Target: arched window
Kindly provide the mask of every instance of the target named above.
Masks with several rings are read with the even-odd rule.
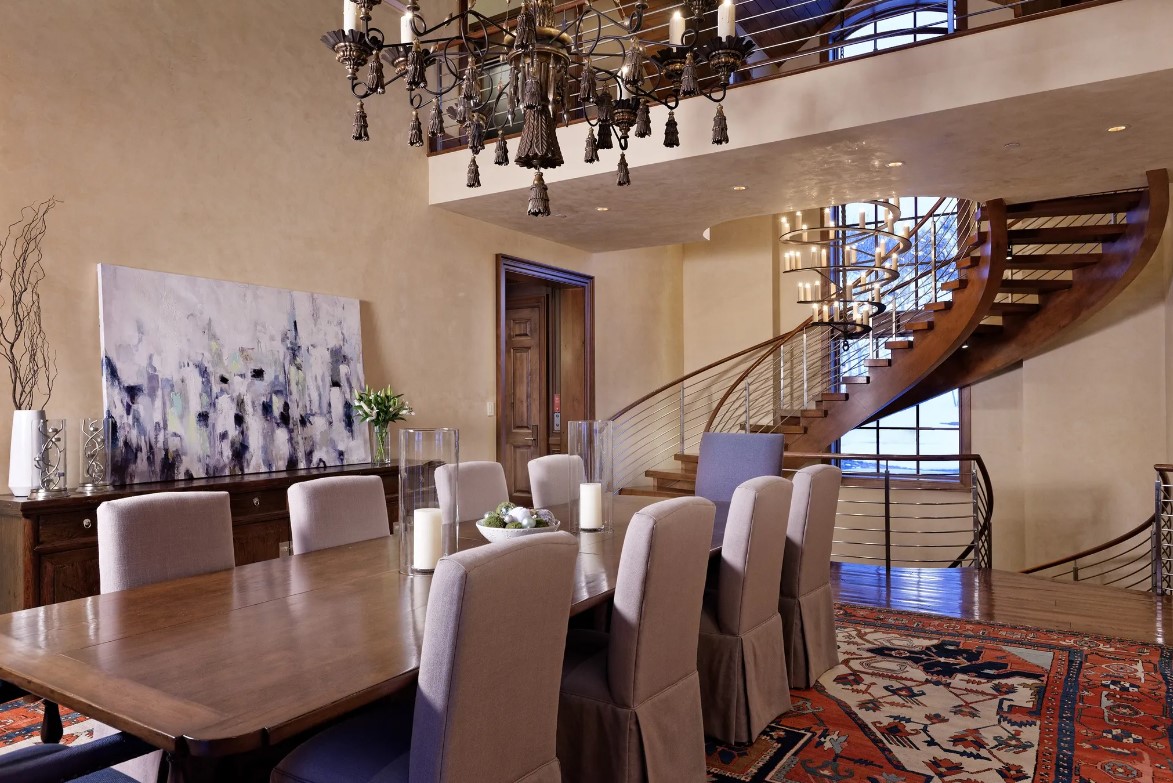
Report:
[[[842,44],[831,51],[833,59],[843,59],[920,41],[947,34],[949,30],[949,15],[945,3],[913,0],[893,0],[870,5],[866,10],[848,17],[832,35],[831,41]]]

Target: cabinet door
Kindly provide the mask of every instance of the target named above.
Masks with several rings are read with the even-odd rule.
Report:
[[[40,558],[39,578],[40,582],[40,604],[44,605],[76,599],[98,594],[100,590],[100,582],[98,560],[98,548],[94,546],[59,552],[43,554]]]
[[[239,525],[234,528],[234,548],[236,565],[240,566],[259,561],[278,558],[280,554],[280,543],[291,540],[290,526],[287,518]]]

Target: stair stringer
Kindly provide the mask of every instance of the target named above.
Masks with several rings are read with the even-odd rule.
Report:
[[[823,452],[837,439],[871,418],[879,411],[914,387],[964,344],[986,315],[998,291],[1007,258],[1005,204],[1000,199],[987,204],[988,218],[998,229],[987,231],[978,263],[964,271],[965,287],[954,291],[952,308],[935,313],[933,329],[918,334],[911,349],[893,352],[891,366],[871,368],[867,384],[852,386],[848,400],[823,403],[828,415],[807,421],[807,432],[788,442],[787,450],[795,452]]]
[[[1147,171],[1148,190],[1133,209],[1127,213],[1127,229],[1119,239],[1104,245],[1103,259],[1092,266],[1074,270],[1071,288],[1040,297],[1040,310],[1032,315],[1004,317],[1002,334],[985,336],[973,341],[969,350],[957,351],[914,387],[871,417],[878,418],[961,387],[981,381],[1046,351],[1061,332],[1082,322],[1103,308],[1133,282],[1153,255],[1161,239],[1169,210],[1169,176],[1166,169]]]

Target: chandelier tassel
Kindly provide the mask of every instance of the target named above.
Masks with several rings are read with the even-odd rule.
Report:
[[[470,119],[467,126],[468,145],[471,153],[475,156],[484,150],[485,125],[479,119],[479,115],[474,115]]]
[[[440,109],[438,100],[433,100],[432,111],[431,109],[429,124],[429,136],[434,137],[442,137],[445,133],[443,115]]]
[[[614,147],[612,130],[610,122],[604,121],[600,121],[598,127],[599,131],[597,145],[597,149],[611,149]]]
[[[531,74],[526,79],[523,92],[522,101],[523,107],[527,109],[538,108],[541,104],[541,91],[539,83],[535,76]]]
[[[371,60],[367,78],[365,85],[370,92],[380,94],[385,94],[385,82],[382,62],[380,57],[376,55]]]
[[[426,72],[426,56],[417,41],[408,52],[407,63],[406,84],[409,90],[427,87]]]
[[[645,138],[650,136],[652,132],[651,125],[649,105],[648,101],[644,98],[640,103],[636,116],[636,122],[634,128],[634,136],[637,138]]]
[[[564,160],[558,142],[555,123],[548,109],[543,107],[526,109],[522,130],[514,163],[522,167],[535,168],[555,168],[563,164]]]
[[[548,190],[540,169],[536,171],[530,191],[530,196],[528,208],[528,214],[532,216],[549,216],[550,212]]]
[[[356,141],[368,141],[369,137],[367,127],[367,116],[365,112],[363,102],[359,100],[354,118],[352,139]]]
[[[478,82],[479,80],[472,65],[470,65],[461,86],[461,97],[471,105],[475,104],[479,96]]]
[[[503,130],[499,130],[495,150],[494,164],[500,166],[504,166],[509,164],[509,154],[506,137]]]
[[[712,142],[715,145],[721,145],[729,143],[728,127],[726,117],[723,111],[723,106],[718,104],[713,123]]]
[[[412,117],[409,127],[409,146],[416,147],[423,146],[422,124],[418,115],[418,111],[413,110]]]
[[[596,101],[599,120],[609,123],[612,121],[614,107],[613,98],[609,89],[604,89],[597,94]]]
[[[597,79],[595,71],[588,61],[584,67],[580,81],[580,97],[583,103],[594,103],[597,97]]]
[[[696,95],[699,91],[698,87],[697,70],[695,60],[691,50],[686,56],[685,64],[681,75],[680,90],[681,97],[686,97]]]
[[[680,140],[677,121],[674,116],[674,112],[670,110],[665,127],[664,142],[664,146],[671,148],[680,146]]]
[[[534,18],[527,4],[522,7],[517,18],[517,22],[515,33],[514,50],[519,51],[527,49],[534,44],[536,37],[536,31]]]
[[[586,139],[585,148],[584,162],[589,164],[599,162],[596,139],[593,127],[588,132]]]
[[[467,171],[467,180],[466,184],[468,188],[477,188],[481,187],[480,173],[476,157],[474,154],[470,159]]]
[[[625,186],[629,186],[631,182],[629,168],[624,153],[621,153],[618,165],[617,178],[617,185],[621,187]]]

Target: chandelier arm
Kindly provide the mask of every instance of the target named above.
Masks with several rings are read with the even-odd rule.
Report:
[[[365,100],[376,92],[368,88],[363,80],[360,79],[350,83],[350,87],[353,95],[360,100]]]
[[[580,48],[578,53],[580,57],[592,57],[603,39],[602,33],[603,25],[602,19],[596,13],[595,20],[595,29],[593,35],[593,41],[588,48]],[[575,41],[583,41],[582,24],[589,13],[585,10],[580,13],[575,25],[576,29]]]

